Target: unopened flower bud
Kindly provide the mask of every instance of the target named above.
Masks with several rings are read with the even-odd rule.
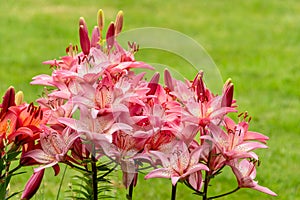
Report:
[[[80,18],[79,23],[80,27],[79,25],[79,31],[80,43],[82,51],[85,55],[88,55],[90,50],[90,40],[88,34],[88,30],[85,22],[83,18]]]
[[[150,89],[148,93],[146,94],[149,95],[154,95],[158,86],[158,83],[160,78],[160,74],[157,72],[156,72],[151,79],[148,85],[149,89]]]
[[[102,32],[104,25],[104,13],[102,9],[101,8],[98,12],[97,17],[98,15],[97,20],[98,27],[100,32]]]
[[[223,89],[223,96],[221,106],[224,107],[230,107],[232,104],[234,88],[233,82],[232,84],[231,79],[228,79],[225,83]]]
[[[123,24],[123,11],[119,11],[116,17],[115,24],[115,33],[116,37],[122,30]]]
[[[79,26],[83,25],[84,27],[84,29],[88,30],[87,25],[83,17],[80,17],[79,20]]]
[[[1,115],[7,111],[10,106],[15,106],[15,91],[13,86],[10,86],[7,90],[3,97],[2,106],[1,112],[0,113],[0,118],[1,116]]]
[[[24,93],[22,91],[18,91],[15,96],[15,103],[17,106],[22,104],[24,99]]]
[[[99,31],[99,39],[100,43],[101,43],[103,39],[103,35],[102,33],[104,26],[104,13],[102,9],[100,9],[97,14],[97,23]]]
[[[98,43],[100,39],[100,34],[99,30],[97,26],[95,26],[92,33],[91,43],[91,47],[97,47]]]
[[[43,169],[39,171],[34,173],[29,180],[26,185],[21,197],[21,200],[29,200],[37,191],[42,181],[44,174],[44,169]]]
[[[112,21],[108,28],[106,36],[107,49],[109,50],[113,47],[115,39],[115,26],[113,22]]]

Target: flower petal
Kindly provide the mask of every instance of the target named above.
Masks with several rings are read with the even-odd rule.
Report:
[[[150,172],[144,177],[145,179],[154,178],[171,178],[171,171],[169,169],[165,168],[158,168],[160,169],[156,169]]]
[[[277,196],[277,194],[268,188],[263,186],[257,185],[251,189],[254,189],[264,193],[274,196]]]

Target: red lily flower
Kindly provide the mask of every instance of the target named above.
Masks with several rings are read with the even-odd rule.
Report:
[[[16,105],[15,102],[15,91],[13,87],[8,88],[8,89],[3,97],[3,101],[1,105],[0,106],[0,148],[1,150],[4,146],[4,140],[6,140],[8,136],[10,136],[15,130],[17,122],[17,116],[13,112],[9,110],[9,108]]]
[[[16,129],[13,133],[8,136],[8,139],[11,141],[21,142],[23,144],[28,142],[39,138],[40,129],[40,125],[45,124],[47,123],[49,116],[47,110],[48,109],[41,109],[41,107],[37,107],[32,104],[34,103],[29,103],[31,104],[23,104],[18,106],[14,106],[8,109],[16,116],[17,116],[17,124]]]

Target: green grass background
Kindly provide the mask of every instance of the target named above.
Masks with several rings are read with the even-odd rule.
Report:
[[[299,170],[300,162],[300,69],[300,2],[296,0],[280,1],[267,0],[225,1],[218,0],[214,1],[196,0],[179,1],[173,0],[165,1],[153,0],[127,1],[105,0],[68,1],[54,0],[50,1],[42,0],[0,0],[0,94],[13,84],[17,90],[23,90],[27,101],[33,101],[41,92],[41,87],[28,85],[32,77],[38,74],[51,72],[47,66],[40,65],[42,61],[55,58],[64,55],[65,47],[70,43],[79,44],[78,35],[78,17],[84,16],[90,29],[96,24],[96,13],[100,7],[104,10],[107,22],[114,20],[117,11],[121,9],[125,14],[125,30],[143,27],[162,27],[176,30],[189,36],[194,39],[206,49],[215,62],[224,80],[231,77],[235,85],[235,98],[237,99],[240,111],[247,110],[253,118],[251,129],[259,131],[269,136],[269,149],[258,152],[262,163],[258,170],[257,179],[261,185],[267,186],[278,194],[277,198],[271,197],[256,191],[244,189],[224,199],[277,199],[291,200],[300,199],[300,174]],[[140,176],[140,182],[134,193],[135,199],[170,199],[170,180],[150,180],[144,181]],[[169,65],[184,69],[186,63],[175,58],[165,52],[158,53],[146,50],[136,57],[145,61],[161,63],[168,61]],[[54,199],[58,188],[59,178],[53,178],[53,173],[50,168],[47,173],[40,192],[35,199]],[[235,187],[234,177],[225,173],[217,181],[212,183],[211,193],[218,193]],[[28,175],[22,175],[15,178],[10,186],[13,191],[24,187]],[[179,184],[178,199],[201,199]],[[116,190],[117,199],[125,199],[125,189]],[[64,189],[68,187],[69,178],[72,171],[68,170],[64,185]],[[65,199],[62,191],[60,199]],[[193,76],[192,73],[185,76]]]

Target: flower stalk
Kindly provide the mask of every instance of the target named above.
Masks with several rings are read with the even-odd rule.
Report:
[[[172,183],[172,189],[171,200],[176,200],[176,194],[177,186],[177,182],[174,186]]]
[[[239,187],[238,187],[233,190],[226,193],[214,196],[208,198],[207,200],[210,200],[215,199],[229,195],[239,190],[241,188]]]
[[[91,155],[92,174],[92,180],[93,196],[93,200],[97,200],[98,198],[98,187],[97,172],[97,167],[96,165],[97,161],[95,157],[95,155],[93,152]]]

